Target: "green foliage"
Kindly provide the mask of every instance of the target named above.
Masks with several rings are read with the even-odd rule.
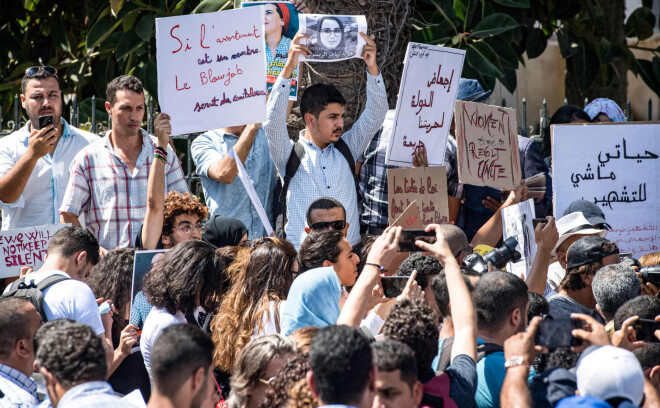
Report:
[[[614,67],[614,62],[623,61],[626,67],[642,77],[645,82],[656,94],[660,95],[660,47],[653,51],[652,60],[637,59],[629,49],[638,47],[628,45],[624,40],[613,42],[607,39],[604,34],[610,28],[605,26],[605,17],[601,4],[602,0],[547,0],[543,2],[524,0],[418,0],[417,19],[422,23],[415,26],[417,31],[413,33],[413,41],[435,44],[467,50],[463,76],[479,80],[483,87],[492,89],[496,79],[500,80],[508,90],[514,92],[516,85],[515,71],[525,55],[530,59],[540,56],[547,47],[548,39],[555,33],[562,55],[566,60],[569,74],[574,76],[580,89],[585,92],[600,74],[606,84],[612,83],[620,75]],[[643,40],[652,36],[656,20],[650,9],[652,1],[644,0],[642,6],[633,11],[623,27],[626,36]]]

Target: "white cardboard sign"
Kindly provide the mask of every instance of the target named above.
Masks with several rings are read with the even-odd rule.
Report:
[[[51,238],[56,232],[71,224],[54,224],[10,230],[0,232],[0,246],[2,254],[2,262],[0,265],[0,278],[19,276],[22,267],[32,267],[36,271],[43,263],[46,257],[47,248]]]
[[[520,261],[513,263],[507,263],[506,267],[507,271],[525,279],[528,275],[531,269],[536,253],[536,247],[534,227],[532,221],[535,217],[535,208],[533,199],[528,200],[508,207],[502,210],[503,222],[503,240],[513,236],[518,242],[516,249],[521,255]]]
[[[429,166],[443,166],[447,138],[453,115],[465,54],[464,50],[455,49],[410,42],[407,49],[404,69],[398,97],[393,131],[386,157],[386,164],[411,168],[414,150],[421,145],[426,147]]]
[[[603,212],[607,222],[612,228],[605,238],[616,242],[621,252],[631,252],[635,259],[646,253],[658,251],[660,247],[660,191],[658,182],[660,171],[660,124],[644,123],[618,123],[614,124],[583,124],[555,125],[551,126],[552,138],[554,213],[560,216],[570,203],[579,199],[591,201],[598,205]]]
[[[159,103],[162,111],[170,115],[173,136],[223,127],[263,122],[266,118],[266,68],[263,6],[259,6],[209,13],[162,18],[156,19],[156,32]]]

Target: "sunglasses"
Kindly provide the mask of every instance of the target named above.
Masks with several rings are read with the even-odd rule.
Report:
[[[342,220],[334,220],[336,221],[324,222],[318,222],[311,225],[310,228],[313,230],[322,230],[331,228],[335,230],[339,231],[343,230],[346,226],[346,221]]]
[[[57,69],[51,66],[34,66],[26,69],[25,73],[25,77],[30,78],[42,74],[44,74],[57,77],[57,73],[58,73]]]

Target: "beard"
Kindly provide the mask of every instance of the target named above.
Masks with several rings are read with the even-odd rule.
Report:
[[[30,121],[31,125],[33,129],[39,129],[39,117],[42,116],[47,109],[40,108],[36,110],[30,109],[26,109],[26,112]],[[58,113],[57,107],[52,107],[49,114],[53,116],[53,125],[57,128],[61,123],[61,108]]]

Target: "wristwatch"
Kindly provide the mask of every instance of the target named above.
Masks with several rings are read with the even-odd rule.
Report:
[[[523,356],[513,356],[506,360],[504,364],[505,368],[509,368],[519,366],[524,364],[523,360],[524,362]]]

